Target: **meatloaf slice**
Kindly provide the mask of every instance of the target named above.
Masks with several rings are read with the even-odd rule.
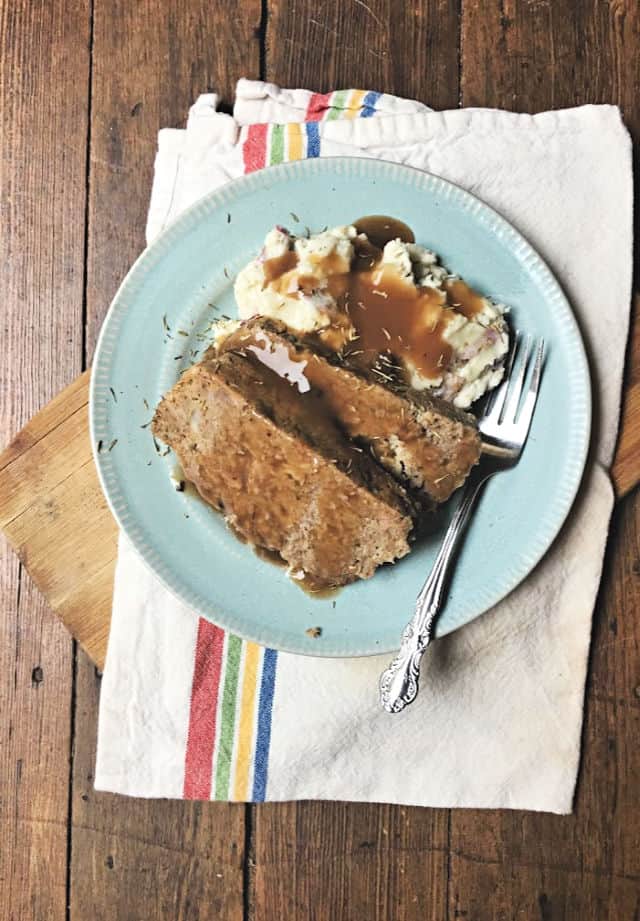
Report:
[[[334,416],[347,434],[369,450],[384,467],[411,487],[424,491],[431,500],[442,503],[463,483],[480,456],[481,442],[474,417],[422,392],[388,382],[372,369],[354,367],[327,353],[319,353],[317,344],[296,338],[282,323],[256,318],[243,324],[221,343],[219,350],[241,349],[269,361],[274,352],[286,350],[291,360],[301,365],[311,388],[321,394],[325,412]]]
[[[157,407],[151,431],[176,452],[186,478],[194,484],[204,499],[222,512],[235,531],[252,544],[278,552],[294,571],[301,570],[322,585],[338,585],[371,576],[377,567],[407,554],[415,509],[406,491],[365,452],[353,446],[326,411],[320,395],[313,391],[303,393],[252,357],[229,352],[217,357],[211,353],[187,371]]]

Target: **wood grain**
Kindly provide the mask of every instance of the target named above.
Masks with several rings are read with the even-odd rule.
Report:
[[[163,127],[184,127],[188,110],[201,93],[215,90],[227,104],[232,100],[236,81],[242,76],[257,76],[260,56],[259,33],[262,0],[242,0],[231,16],[223,3],[202,0],[142,0],[133,4],[129,0],[94,0],[93,63],[87,257],[87,365],[91,357],[101,323],[119,284],[146,243],[144,236],[158,132]]]
[[[622,411],[620,436],[612,472],[616,493],[619,497],[624,495],[637,485],[640,472],[640,382],[636,382],[628,387],[624,395]]]
[[[640,875],[625,864],[628,845],[636,849],[640,800],[632,785],[639,770],[633,741],[640,715],[637,696],[627,684],[623,692],[615,675],[604,663],[617,647],[618,655],[638,672],[638,629],[633,616],[640,604],[637,585],[630,590],[628,567],[636,549],[640,502],[636,494],[618,513],[609,550],[609,564],[596,614],[592,685],[602,684],[601,694],[588,694],[584,740],[584,758],[574,817],[558,817],[515,812],[451,812],[450,915],[499,919],[510,917],[595,921],[636,917],[640,904]],[[526,3],[522,0],[497,0],[487,3],[465,2],[462,17],[462,104],[486,105],[533,112],[548,108],[603,101],[621,103],[632,128],[638,130],[638,108],[632,85],[638,74],[637,5],[628,1],[613,4],[557,2]],[[634,359],[625,406],[627,424],[614,470],[617,487],[622,493],[629,482],[637,482],[638,465],[633,458],[638,436],[631,412],[636,403]],[[624,616],[628,647],[615,633]],[[627,840],[621,843],[617,828],[624,827]],[[635,336],[629,353],[636,360],[636,340]]]
[[[89,373],[85,372],[27,424],[0,457],[0,525],[32,579],[69,631],[100,666],[104,663],[110,618],[112,587],[117,545],[117,529],[100,488],[92,458],[88,430],[88,393]]]
[[[627,353],[625,380],[623,391],[622,410],[619,438],[612,473],[616,493],[619,497],[625,495],[637,485],[640,475],[640,295],[636,295],[633,306],[630,338]]]
[[[596,618],[592,653],[591,688],[587,697],[583,758],[574,815],[563,817],[532,813],[458,810],[451,813],[451,880],[449,917],[498,919],[514,917],[550,919],[557,921],[598,921],[636,918],[640,905],[640,765],[635,741],[640,729],[640,627],[637,616],[640,606],[640,495],[634,494],[616,513]]]
[[[144,233],[158,129],[168,126],[183,127],[188,109],[200,93],[214,90],[229,102],[236,80],[243,75],[257,75],[260,55],[258,31],[261,14],[261,0],[245,0],[231,11],[225,4],[203,0],[94,0],[87,259],[87,364],[92,355],[97,333],[117,286],[144,245]],[[243,916],[244,807],[216,804],[133,800],[92,791],[99,686],[92,665],[83,654],[77,660],[70,875],[71,919],[161,919],[239,921]],[[101,617],[103,633],[93,632],[90,653],[99,648],[100,662],[104,656],[106,618]],[[74,611],[81,612],[81,591],[74,597]]]
[[[462,75],[461,80],[462,102],[465,106],[492,106],[527,112],[592,103],[612,103],[621,105],[626,122],[636,137],[640,126],[640,112],[637,100],[637,88],[640,84],[640,65],[637,48],[640,37],[640,14],[635,0],[617,0],[605,4],[597,0],[561,0],[529,2],[525,0],[466,0],[462,6]]]
[[[243,921],[244,806],[239,804],[211,803],[134,799],[95,791],[93,787],[93,767],[95,759],[96,727],[100,677],[87,657],[81,656],[78,663],[75,747],[72,786],[72,811],[73,823],[70,916],[73,921],[149,921],[166,918],[172,921],[219,921]]]
[[[426,0],[416,3],[399,3],[394,0],[326,0],[319,3],[312,0],[267,0],[266,57],[267,79],[286,87],[300,86],[322,92],[340,88],[375,88],[389,93],[422,100],[434,108],[450,108],[458,105],[458,74],[459,12],[457,0]]]
[[[283,804],[266,804],[255,807],[253,833],[252,903],[254,919],[303,918],[315,921],[338,918],[342,921],[418,921],[447,918],[448,811],[418,809],[385,805],[306,802]]]
[[[87,87],[89,67],[89,4],[84,0],[50,0],[45,4],[15,3],[5,0],[0,5],[0,248],[2,271],[0,373],[0,442],[5,444],[33,413],[79,373],[81,367]],[[68,788],[71,735],[72,640],[48,608],[3,540],[0,559],[0,918],[12,920],[33,919],[60,921],[66,917]]]
[[[636,749],[640,708],[640,646],[636,613],[640,607],[640,496],[623,502],[616,515],[596,621],[584,735],[585,753],[574,817],[416,809],[373,805],[315,803],[271,804],[248,809],[228,805],[135,801],[92,791],[99,676],[85,655],[78,654],[72,683],[71,642],[9,553],[0,558],[0,835],[0,917],[62,919],[239,918],[390,919],[597,919],[640,918],[640,769]],[[0,141],[0,255],[4,271],[0,365],[0,425],[4,441],[81,368],[85,179],[88,183],[86,359],[90,359],[101,320],[119,281],[141,248],[157,128],[181,123],[197,92],[215,88],[229,98],[237,76],[264,74],[269,80],[321,90],[356,85],[419,98],[434,106],[491,105],[524,110],[599,101],[620,103],[636,141],[640,135],[640,16],[632,0],[487,0],[425,0],[411,5],[382,0],[264,0],[243,0],[238,10],[202,0],[92,0],[75,0],[39,5],[0,0],[0,96],[4,125]],[[103,662],[114,530],[104,544],[106,560],[84,564],[77,538],[101,501],[91,482],[88,442],[80,424],[86,402],[86,379],[17,437],[0,460],[0,510],[14,542],[96,661]],[[636,325],[626,386],[625,423],[614,474],[619,495],[635,485],[640,434],[634,421],[640,397],[640,334]],[[81,477],[86,520],[76,502],[72,526],[56,529],[55,513],[78,497],[65,483],[62,449],[69,446]],[[51,564],[60,536],[75,548],[72,592]],[[72,784],[68,784],[72,718],[75,726]],[[27,497],[22,478],[36,473],[40,481]],[[89,148],[87,98],[91,100]]]

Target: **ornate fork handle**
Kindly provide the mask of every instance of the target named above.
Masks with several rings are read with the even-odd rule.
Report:
[[[399,652],[381,676],[379,685],[381,704],[390,713],[398,713],[414,700],[418,693],[420,664],[423,655],[432,638],[433,626],[441,607],[445,589],[448,583],[457,549],[464,534],[474,505],[487,476],[476,468],[477,472],[471,474],[464,489],[462,498],[446,532],[442,545],[431,570],[417,598],[415,613],[403,632]]]

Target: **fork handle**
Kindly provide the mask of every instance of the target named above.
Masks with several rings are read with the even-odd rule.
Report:
[[[460,543],[467,527],[474,504],[487,477],[473,470],[464,488],[462,498],[446,532],[443,542],[432,568],[417,598],[415,613],[403,632],[399,652],[381,676],[379,686],[381,704],[387,712],[396,713],[401,711],[416,698],[419,688],[419,675],[421,659],[432,638],[433,625],[442,606],[444,592],[449,580]]]

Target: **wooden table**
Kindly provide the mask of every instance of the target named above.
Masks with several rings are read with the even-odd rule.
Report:
[[[515,812],[461,811],[324,803],[249,806],[132,800],[94,792],[92,782],[100,675],[45,606],[8,547],[0,546],[0,919],[151,921],[155,919],[426,921],[500,919],[598,921],[640,918],[640,626],[640,498],[635,492],[617,506],[597,610],[587,696],[584,748],[575,815],[564,817]],[[636,0],[314,0],[240,0],[237,10],[221,0],[1,0],[0,5],[1,182],[0,423],[3,444],[42,405],[89,364],[101,320],[122,276],[142,247],[157,128],[182,124],[189,105],[201,91],[216,90],[230,103],[235,80],[243,75],[321,90],[355,85],[422,99],[434,107],[493,106],[529,111],[593,102],[619,103],[637,142],[640,136],[640,15]]]

